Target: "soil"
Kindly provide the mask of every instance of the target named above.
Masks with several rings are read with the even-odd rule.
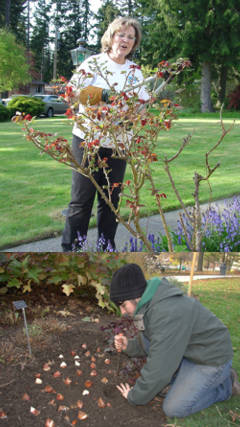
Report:
[[[133,385],[139,373],[138,367],[145,362],[140,360],[140,365],[129,365],[130,360],[126,355],[117,353],[112,345],[114,333],[120,319],[100,309],[91,302],[72,298],[57,297],[53,295],[42,296],[42,303],[37,305],[33,295],[27,302],[28,306],[26,312],[31,342],[32,357],[30,357],[23,326],[23,320],[20,312],[16,325],[8,310],[1,316],[0,333],[0,426],[19,427],[47,426],[62,427],[83,425],[87,427],[133,426],[150,427],[163,427],[166,421],[162,408],[162,398],[158,397],[145,406],[132,406],[121,395],[115,385],[127,382]],[[3,307],[7,307],[12,302],[4,300]],[[131,328],[120,325],[128,334]],[[47,304],[43,303],[45,297]]]

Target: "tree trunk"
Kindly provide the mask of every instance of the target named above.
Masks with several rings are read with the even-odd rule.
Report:
[[[198,256],[197,271],[201,271],[202,273],[203,269],[203,264],[204,252],[199,252]]]
[[[210,63],[206,62],[205,61],[202,65],[202,69],[201,88],[201,112],[212,112],[213,110],[211,99],[211,72]]]
[[[223,104],[225,99],[226,91],[227,74],[228,70],[227,66],[223,65],[222,65],[220,70],[220,74],[219,87],[220,85],[219,92],[219,100],[221,104]]]
[[[5,23],[6,27],[9,27],[10,25],[10,12],[11,4],[11,0],[6,0],[5,7]]]

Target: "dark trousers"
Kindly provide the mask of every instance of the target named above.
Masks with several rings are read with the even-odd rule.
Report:
[[[78,240],[77,246],[81,246],[81,239],[86,239],[90,219],[93,205],[96,193],[96,188],[90,179],[73,170],[72,179],[72,191],[71,200],[68,209],[65,226],[62,238],[62,245],[63,251],[69,251],[73,250],[76,243]],[[103,237],[104,241],[102,245],[103,250],[106,249],[109,243],[114,250],[115,248],[114,238],[116,233],[118,223],[114,214],[97,191],[98,199],[97,214],[98,240]],[[112,158],[112,149],[101,147],[99,151],[100,158],[108,158],[107,163],[110,170],[108,177],[111,184],[116,183],[122,183],[124,176],[126,166],[126,162],[122,160]],[[83,153],[83,147],[80,146],[82,140],[76,136],[73,136],[72,145],[72,150],[76,160],[81,164]],[[93,174],[94,178],[101,187],[108,185],[102,168],[98,168]],[[111,197],[111,201],[116,209],[119,202],[119,195],[121,190],[121,186],[114,188]],[[108,191],[104,189],[106,195]],[[81,237],[80,242],[78,237]]]

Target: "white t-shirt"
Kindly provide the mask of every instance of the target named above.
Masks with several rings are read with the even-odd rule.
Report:
[[[70,84],[73,86],[75,93],[86,87],[91,85],[105,89],[110,89],[113,85],[116,92],[129,89],[133,86],[143,82],[143,76],[141,70],[130,66],[137,64],[127,59],[124,64],[118,64],[109,57],[107,53],[100,53],[100,54],[89,57],[78,67],[71,79]],[[138,95],[139,99],[146,101],[149,99],[149,95],[144,86],[142,86],[134,91]],[[73,130],[73,134],[85,140],[85,132],[77,126],[75,122]],[[108,137],[101,138],[101,146],[110,147],[114,145]],[[84,70],[87,73],[91,73],[92,77],[87,78],[83,76],[80,70]],[[79,103],[79,113],[83,113],[85,106]],[[97,65],[101,69],[101,73],[107,78],[103,78],[97,69]],[[87,120],[84,126],[85,128],[87,125]],[[95,134],[95,138],[99,137]]]

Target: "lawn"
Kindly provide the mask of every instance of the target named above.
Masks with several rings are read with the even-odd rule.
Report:
[[[36,148],[24,139],[23,132],[15,123],[0,123],[0,144],[1,166],[0,175],[1,181],[0,188],[1,248],[23,242],[54,235],[62,231],[64,224],[63,209],[67,207],[70,198],[71,170],[56,162],[46,155],[42,155]],[[153,164],[155,179],[161,192],[167,193],[167,197],[163,203],[163,209],[168,210],[179,208],[179,204],[174,195],[162,166],[163,155],[171,156],[175,153],[184,137],[191,133],[192,138],[190,143],[172,166],[173,175],[184,200],[189,206],[192,202],[194,170],[204,174],[204,155],[218,139],[221,133],[218,113],[210,115],[184,116],[175,121],[173,127],[170,131],[161,133],[157,150],[159,161]],[[236,117],[236,123],[234,129],[226,137],[221,145],[212,156],[210,161],[212,166],[220,161],[221,165],[210,180],[213,200],[239,193],[238,175],[240,150],[239,135],[240,114],[226,113],[225,125],[229,126]],[[61,117],[55,117],[51,119],[40,119],[36,121],[35,128],[51,132],[56,132],[65,137],[71,139],[71,123]],[[142,211],[142,215],[150,215],[158,212],[146,185],[142,192],[142,202],[145,206]],[[210,186],[205,182],[201,191],[201,201],[208,201]],[[122,207],[122,213],[127,215],[127,208]],[[130,179],[128,170],[125,179]],[[91,224],[95,224],[94,217]]]
[[[32,360],[28,360],[26,339],[24,339],[22,315],[18,318],[17,323],[13,323],[9,308],[17,295],[10,294],[3,297],[3,314],[0,320],[0,368],[0,382],[2,395],[0,412],[6,414],[7,418],[1,420],[2,425],[20,426],[44,425],[47,418],[53,419],[57,425],[81,425],[81,420],[76,421],[79,413],[77,402],[81,401],[82,409],[89,417],[83,423],[89,427],[100,425],[103,418],[105,427],[129,425],[129,420],[142,427],[152,426],[173,427],[228,427],[240,425],[240,396],[234,397],[227,401],[219,403],[192,416],[181,419],[166,419],[162,411],[162,399],[154,400],[147,405],[132,407],[120,395],[115,388],[116,384],[136,379],[134,366],[126,356],[118,357],[115,352],[104,353],[104,349],[109,346],[112,341],[114,325],[125,321],[102,310],[86,299],[62,296],[55,292],[48,292],[44,286],[40,292],[38,286],[35,291],[23,294],[28,306],[26,310],[33,354]],[[240,374],[240,338],[239,334],[240,314],[240,278],[193,281],[193,292],[200,302],[212,311],[229,329],[234,349],[233,366]],[[91,379],[90,395],[83,396],[82,392],[88,379]],[[92,368],[90,362],[94,360],[97,376],[91,376]],[[60,354],[67,365],[64,369],[60,365]],[[80,369],[76,369],[75,357],[79,357]],[[33,414],[29,411],[32,406],[40,413]],[[101,396],[105,406],[100,407],[98,403]],[[36,384],[36,377],[42,379],[42,384]],[[60,392],[63,400],[58,402]],[[18,294],[19,300],[23,296]],[[111,334],[111,340],[107,339]],[[67,383],[67,378],[71,383]]]

